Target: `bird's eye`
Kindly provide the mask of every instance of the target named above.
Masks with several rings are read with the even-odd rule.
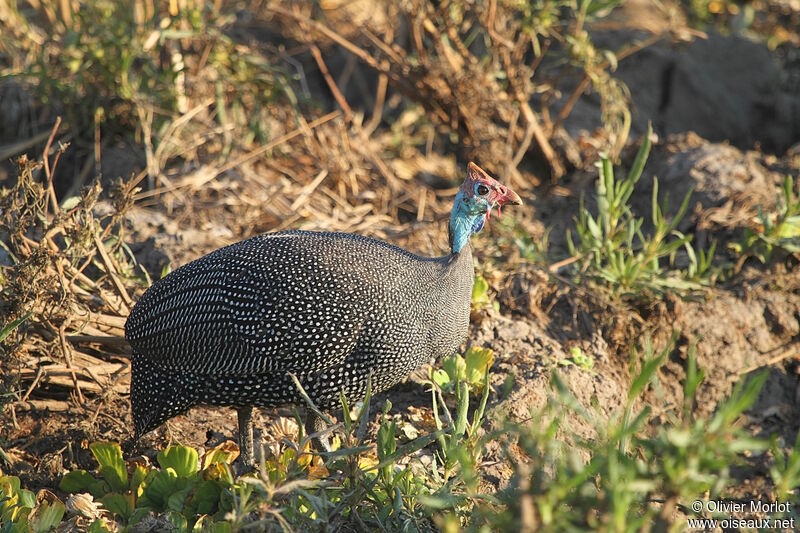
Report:
[[[477,188],[476,186],[476,191],[479,196],[484,196],[488,194],[489,193],[489,189],[486,185],[482,184],[478,184]]]

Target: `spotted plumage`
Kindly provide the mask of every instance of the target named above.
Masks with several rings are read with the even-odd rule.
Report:
[[[137,437],[195,405],[260,406],[269,407],[303,403],[289,373],[294,374],[317,405],[326,410],[337,407],[341,391],[351,400],[362,399],[371,372],[373,391],[389,389],[426,361],[453,353],[466,338],[473,276],[472,253],[461,232],[479,231],[488,210],[507,201],[519,203],[518,198],[472,164],[457,201],[450,227],[452,253],[440,258],[424,258],[382,241],[352,234],[303,231],[287,231],[257,236],[221,249],[177,269],[151,287],[134,307],[126,324],[126,336],[133,349],[131,395],[134,426]]]

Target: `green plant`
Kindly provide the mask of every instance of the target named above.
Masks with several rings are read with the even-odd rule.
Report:
[[[43,489],[37,494],[21,487],[20,479],[14,476],[0,476],[0,533],[44,533],[53,529],[60,523],[65,511],[65,505],[50,491]]]
[[[577,346],[570,347],[570,358],[561,359],[557,363],[562,366],[567,366],[574,365],[586,371],[591,371],[594,366],[594,361],[592,357],[586,354]]]
[[[631,118],[628,102],[630,98],[628,89],[619,79],[611,75],[617,64],[617,56],[613,51],[600,49],[594,43],[586,27],[592,22],[605,17],[620,4],[619,0],[537,0],[533,2],[509,2],[519,20],[522,33],[530,36],[533,52],[538,57],[548,52],[542,45],[542,41],[558,42],[562,47],[563,60],[583,73],[584,78],[557,115],[557,125],[565,120],[581,93],[590,87],[596,92],[600,100],[603,126],[609,136],[609,150],[614,159],[625,144],[630,130]]]
[[[669,422],[650,427],[651,409],[637,407],[642,396],[656,378],[658,371],[674,347],[674,338],[657,356],[649,342],[644,342],[643,354],[635,353],[635,360],[641,361],[640,370],[633,376],[624,409],[608,422],[580,404],[555,371],[552,376],[553,395],[543,410],[535,414],[529,424],[505,423],[493,437],[518,446],[525,461],[516,462],[516,472],[507,489],[498,495],[499,504],[481,505],[475,510],[471,528],[506,531],[527,529],[541,531],[639,531],[643,528],[676,531],[685,528],[685,522],[673,522],[672,516],[676,507],[682,507],[704,494],[709,498],[723,497],[731,479],[731,466],[741,462],[745,451],[766,449],[766,441],[752,438],[733,423],[754,401],[766,378],[764,373],[736,386],[730,398],[721,403],[711,419],[696,418],[691,414],[696,392],[704,373],[697,368],[694,346],[688,350],[683,405],[669,415]],[[591,439],[575,434],[564,424],[566,412],[575,415],[592,429]]]
[[[4,341],[10,334],[31,317],[32,313],[29,312],[24,315],[12,321],[1,328],[0,329],[0,342]]]
[[[693,236],[684,234],[675,229],[687,210],[691,190],[684,198],[676,214],[670,220],[665,217],[668,206],[666,199],[659,204],[658,181],[654,179],[651,206],[652,233],[644,234],[644,219],[634,216],[628,202],[641,175],[650,150],[650,136],[652,132],[649,128],[625,180],[616,180],[611,161],[603,156],[599,165],[600,175],[596,183],[597,203],[597,216],[593,215],[582,205],[576,222],[577,245],[573,240],[571,231],[567,231],[567,243],[571,254],[579,258],[576,274],[602,283],[610,288],[613,293],[625,296],[636,296],[641,290],[660,294],[670,290],[686,291],[699,289],[711,282],[711,270],[714,246],[707,252],[695,252],[690,245]],[[674,268],[674,256],[681,248],[685,248],[690,267],[684,269]]]
[[[485,278],[479,274],[476,274],[471,295],[471,306],[474,311],[480,311],[488,307],[493,307],[496,311],[498,306],[497,302],[492,302],[489,296],[489,285]]]
[[[16,2],[3,2],[6,24],[15,29],[0,40],[0,51],[18,59],[2,72],[32,85],[43,104],[56,107],[74,137],[98,142],[116,135],[132,136],[145,147],[149,174],[154,178],[170,158],[180,156],[197,145],[197,139],[219,138],[224,156],[237,139],[230,132],[235,129],[244,132],[241,142],[266,141],[270,134],[263,126],[269,123],[270,104],[282,97],[293,105],[297,103],[286,73],[259,54],[234,41],[226,30],[235,20],[236,14],[221,5],[195,0],[169,4],[145,0],[123,4],[107,0],[92,0],[79,5],[38,3],[21,10]]]
[[[61,480],[58,488],[67,493],[89,493],[123,525],[134,525],[149,513],[158,513],[180,528],[192,528],[200,519],[209,526],[215,521],[224,520],[226,514],[233,509],[233,492],[237,487],[229,466],[238,453],[228,442],[204,454],[201,468],[197,451],[188,446],[171,446],[159,452],[157,459],[160,469],[142,463],[123,460],[121,449],[117,443],[97,442],[90,445],[90,449],[98,464],[98,477],[84,470],[75,470],[68,473]]]
[[[444,359],[440,369],[431,368],[429,374],[429,380],[443,391],[449,393],[457,393],[458,385],[463,382],[473,391],[479,393],[483,392],[485,375],[494,361],[493,350],[486,348],[470,347],[463,356],[456,353]]]
[[[800,433],[799,431],[793,446],[788,453],[784,451],[777,438],[773,437],[770,447],[774,458],[774,463],[770,468],[770,475],[775,485],[775,493],[779,501],[785,501],[791,496],[796,488],[800,486]]]
[[[426,531],[431,529],[430,517],[433,511],[457,508],[476,494],[474,467],[480,452],[477,438],[489,392],[488,369],[491,359],[491,351],[476,351],[469,359],[472,370],[483,360],[482,396],[469,424],[467,415],[471,405],[466,366],[454,364],[451,370],[454,380],[451,390],[456,397],[457,409],[452,414],[440,389],[435,382],[431,381],[436,431],[401,444],[397,422],[387,414],[391,405],[387,402],[382,409],[375,447],[366,444],[366,427],[371,399],[369,389],[358,416],[352,421],[346,398],[342,397],[344,424],[341,447],[327,456],[321,469],[327,480],[340,480],[334,484],[308,483],[306,479],[292,479],[291,471],[298,475],[297,469],[287,469],[287,476],[280,478],[259,476],[259,493],[268,497],[280,490],[281,483],[304,483],[278,512],[282,519],[302,529],[313,529],[345,520],[361,524],[361,529],[395,531]],[[414,453],[438,441],[440,445],[433,464],[424,465]],[[307,446],[308,438],[302,436],[295,450],[299,453]],[[316,409],[301,387],[301,392],[309,408]]]
[[[759,207],[758,226],[756,230],[746,229],[743,237],[737,242],[733,242],[729,246],[736,254],[742,254],[741,263],[749,257],[755,257],[762,263],[768,263],[775,252],[779,250],[784,253],[795,254],[800,253],[800,197],[794,192],[795,186],[791,177],[787,175],[784,181],[776,202],[776,211],[767,214]]]

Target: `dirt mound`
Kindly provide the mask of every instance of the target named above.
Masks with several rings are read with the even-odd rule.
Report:
[[[741,37],[712,34],[705,38],[697,38],[689,42],[671,43],[662,41],[624,59],[614,75],[623,81],[630,90],[632,105],[632,135],[646,133],[648,121],[652,121],[654,129],[660,136],[691,131],[712,142],[728,141],[739,148],[748,149],[757,146],[770,153],[782,153],[800,140],[800,95],[791,87],[789,74],[780,70],[774,57],[764,45]],[[599,104],[593,96],[584,96],[564,125],[573,137],[592,124],[592,129],[600,126]],[[618,50],[638,34],[636,30],[627,29],[613,32],[600,32],[593,37],[602,46],[611,50]]]

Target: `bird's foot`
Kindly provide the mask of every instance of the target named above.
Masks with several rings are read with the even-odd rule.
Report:
[[[327,425],[322,418],[310,410],[306,418],[305,426],[306,434],[312,437],[312,446],[318,451],[329,453],[333,451],[330,441],[331,429]]]

